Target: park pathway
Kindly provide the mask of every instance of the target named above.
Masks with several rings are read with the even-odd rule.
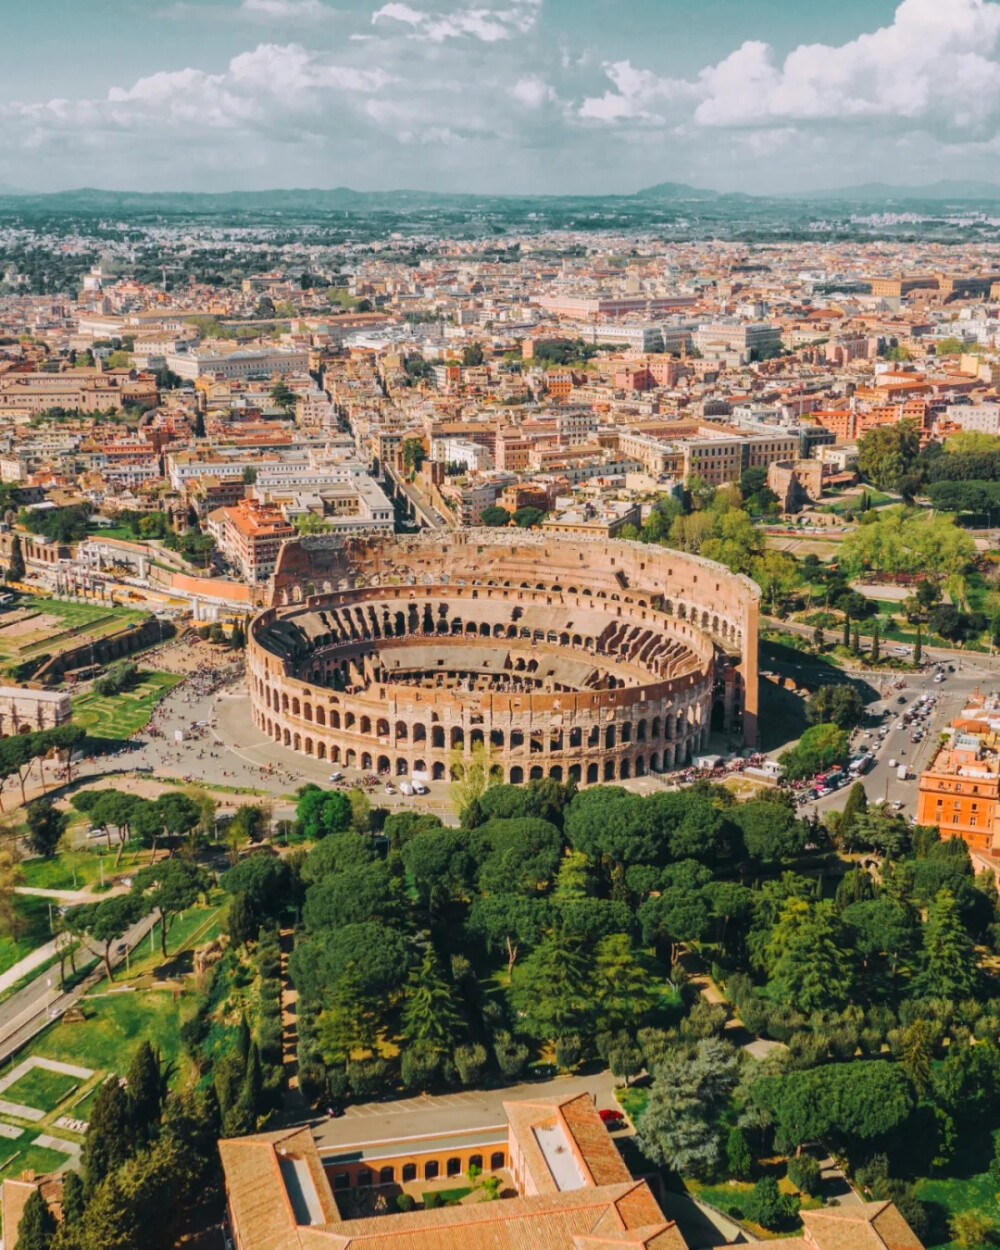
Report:
[[[294,932],[291,928],[280,931],[281,957],[282,1057],[285,1079],[284,1111],[287,1115],[296,1116],[305,1115],[308,1109],[305,1100],[299,1087],[298,1066],[297,990],[291,982],[288,969],[289,958],[294,945]]]

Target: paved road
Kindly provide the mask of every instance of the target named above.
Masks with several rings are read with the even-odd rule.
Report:
[[[941,653],[939,658],[946,664],[952,663],[955,669],[942,684],[933,683],[933,671],[905,675],[906,689],[898,690],[891,687],[891,679],[883,684],[884,697],[869,707],[873,712],[888,707],[890,729],[870,771],[861,778],[870,801],[900,801],[907,816],[916,816],[919,773],[932,759],[941,733],[961,711],[967,699],[977,691],[987,693],[1000,689],[1000,674],[989,665],[989,657],[965,655],[960,661],[951,653]],[[900,714],[925,692],[931,692],[938,698],[934,711],[923,726],[925,731],[922,743],[914,744],[910,741],[911,728],[895,729]],[[802,812],[843,809],[849,789],[845,787],[803,808]],[[911,777],[901,782],[889,764],[890,758],[906,764]],[[854,746],[871,748],[879,741],[872,730],[871,737],[855,734]],[[865,673],[864,678],[872,683],[873,674]],[[898,701],[900,696],[905,697],[905,706]],[[904,675],[900,674],[893,680],[901,680]]]
[[[53,1019],[64,1013],[100,981],[104,974],[103,965],[99,965],[76,987],[64,994],[58,987],[58,969],[54,968],[34,980],[0,1006],[0,1064],[14,1054]],[[151,915],[142,919],[123,936],[122,943],[131,951],[149,934],[155,922],[155,917]],[[126,954],[113,952],[110,960],[113,968],[125,962]]]

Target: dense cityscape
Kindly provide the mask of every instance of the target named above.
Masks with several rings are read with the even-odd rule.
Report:
[[[613,15],[592,0],[462,1],[195,0],[151,6],[42,0],[6,17],[0,121],[0,1250],[698,1250],[774,1241],[792,1250],[980,1250],[1000,1244],[1000,71],[1000,2],[988,0],[848,0],[835,8],[629,0]]]

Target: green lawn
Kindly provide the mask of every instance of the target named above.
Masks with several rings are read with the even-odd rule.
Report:
[[[180,1028],[195,1012],[194,995],[182,995],[177,1001],[171,993],[160,991],[139,991],[87,997],[81,1003],[87,1018],[79,1023],[60,1021],[41,1034],[26,1052],[99,1070],[124,1073],[133,1055],[143,1041],[148,1040],[157,1047],[167,1062],[176,1064],[181,1055]]]
[[[615,1089],[615,1095],[616,1099],[634,1124],[645,1108],[648,1102],[649,1094],[647,1090],[631,1087]]]
[[[953,1178],[925,1179],[918,1181],[916,1188],[918,1199],[931,1205],[934,1223],[946,1228],[951,1218],[959,1213],[972,1212],[996,1222],[998,1215],[997,1193],[999,1187],[988,1172],[963,1179]],[[927,1250],[959,1250],[958,1242],[929,1240]]]
[[[49,901],[39,897],[22,895],[18,897],[16,906],[21,918],[21,922],[17,939],[9,935],[0,936],[0,973],[5,972],[40,946],[49,940],[51,936],[49,928]]]
[[[184,679],[178,674],[143,671],[142,680],[133,690],[114,696],[106,697],[90,692],[73,700],[73,722],[98,737],[123,739],[143,728],[147,724],[159,700]]]
[[[180,953],[189,947],[200,946],[217,937],[223,927],[226,907],[221,902],[207,907],[193,907],[175,920],[168,931],[167,938],[168,959],[172,960]],[[130,960],[130,977],[135,977],[159,968],[163,963],[162,953],[159,938],[159,928],[155,928],[154,949],[151,952],[148,938],[141,950],[134,952]],[[224,897],[220,890],[216,897]]]
[[[66,1097],[85,1082],[79,1077],[51,1071],[40,1067],[34,1067],[4,1092],[3,1098],[7,1101],[49,1112],[54,1111]]]
[[[67,890],[82,889],[99,879],[101,856],[97,851],[73,851],[46,858],[38,858],[23,861],[21,866],[24,872],[24,885],[34,888]],[[111,868],[113,861],[113,856],[106,865],[106,871]]]
[[[57,1171],[65,1165],[68,1156],[60,1152],[30,1144],[23,1146],[19,1144],[26,1139],[22,1138],[14,1142],[4,1143],[19,1148],[19,1152],[10,1157],[0,1172],[0,1179],[18,1177],[24,1170],[32,1170],[38,1176]]]

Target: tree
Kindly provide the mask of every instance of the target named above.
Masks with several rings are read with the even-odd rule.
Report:
[[[782,912],[772,930],[766,953],[772,995],[804,1012],[841,1009],[849,1000],[852,979],[850,963],[833,913],[827,904],[809,904],[801,900],[792,900]]]
[[[753,1164],[753,1159],[744,1133],[740,1127],[733,1127],[729,1132],[726,1143],[727,1170],[730,1176],[743,1181],[749,1177]]]
[[[793,1146],[829,1136],[839,1140],[867,1142],[891,1132],[907,1119],[914,1107],[913,1090],[902,1068],[882,1060],[855,1060],[849,1063],[828,1065],[815,1069],[793,1072],[780,1076],[761,1076],[750,1085],[750,1097],[755,1105],[772,1116],[785,1142]]]
[[[330,835],[350,829],[353,814],[350,799],[340,791],[324,791],[314,785],[307,785],[300,790],[296,810],[296,818],[305,837],[310,840],[317,841]]]
[[[14,534],[12,541],[10,561],[6,573],[6,581],[14,583],[23,583],[26,572],[20,535]]]
[[[502,527],[508,525],[511,519],[511,513],[506,509],[502,507],[494,505],[490,505],[482,510],[480,517],[480,522],[483,526],[490,527]]]
[[[524,506],[514,511],[512,519],[519,528],[529,529],[540,526],[545,516],[544,510],[530,506]]]
[[[809,777],[836,763],[846,764],[848,748],[848,735],[836,725],[823,723],[812,726],[805,731],[794,749],[783,753],[779,758],[786,777],[791,780]]]
[[[957,1000],[972,997],[978,981],[978,971],[974,948],[962,923],[958,902],[950,889],[942,889],[937,894],[928,911],[923,937],[924,966],[920,975],[921,984],[927,994]]]
[[[64,1174],[62,1200],[63,1222],[70,1227],[79,1223],[83,1216],[85,1208],[85,1193],[82,1179],[78,1171],[70,1170]]]
[[[853,827],[858,817],[868,810],[868,801],[866,791],[862,782],[856,781],[851,787],[841,817],[839,829],[840,844],[849,849],[853,845],[852,836]]]
[[[922,658],[922,647],[921,626],[918,624],[916,628],[916,634],[913,651],[913,659],[914,665],[920,665]]]
[[[146,909],[140,897],[132,893],[108,898],[98,903],[87,904],[69,909],[65,914],[66,927],[70,932],[102,947],[99,953],[104,962],[108,980],[113,982],[113,970],[110,958],[111,945],[120,940],[129,929],[145,914]]]
[[[88,1128],[82,1148],[81,1157],[82,1172],[86,1189],[92,1194],[97,1185],[133,1155],[135,1146],[132,1128],[132,1121],[127,1093],[115,1077],[110,1077],[100,1086],[88,1117]]]
[[[780,1192],[776,1178],[772,1176],[765,1176],[757,1181],[749,1197],[746,1215],[764,1228],[771,1230],[779,1230],[794,1219],[798,1210],[797,1200]]]
[[[403,440],[401,450],[403,465],[405,470],[410,473],[415,473],[419,471],[425,461],[427,453],[423,444],[418,438],[408,438]]]
[[[69,822],[68,815],[57,810],[48,799],[42,798],[29,803],[26,810],[26,815],[29,833],[28,842],[34,852],[44,857],[49,857],[54,853],[61,837]]]
[[[611,1029],[634,1026],[649,1009],[653,1001],[648,974],[634,951],[631,939],[626,933],[609,934],[597,944],[594,960],[594,995],[602,1028]]]
[[[501,893],[476,899],[470,908],[466,925],[469,934],[486,945],[490,951],[501,954],[507,959],[507,974],[511,976],[522,945],[537,944],[543,930],[547,914],[544,905],[539,901],[516,894]]]
[[[864,702],[854,685],[847,683],[821,685],[806,701],[806,715],[811,724],[833,723],[841,729],[848,730],[860,724],[864,717]]]
[[[915,465],[920,452],[920,435],[915,423],[910,420],[904,420],[895,424],[878,426],[866,433],[858,443],[858,465],[861,476],[881,489],[898,490]]]
[[[181,859],[169,859],[139,870],[133,878],[133,895],[142,898],[158,912],[160,920],[161,949],[163,958],[167,959],[167,933],[176,915],[194,905],[198,898],[208,888],[208,880],[203,870],[191,862]]]
[[[133,1136],[137,1143],[148,1144],[157,1134],[168,1085],[167,1074],[163,1067],[159,1053],[148,1040],[144,1040],[133,1057],[127,1073],[126,1090]]]
[[[28,1197],[21,1214],[14,1250],[49,1250],[57,1227],[55,1218],[43,1196],[40,1188],[35,1188]]]
[[[640,1115],[637,1126],[639,1143],[643,1151],[657,1163],[685,1175],[708,1176],[717,1169],[721,1153],[721,1113],[736,1081],[738,1061],[732,1047],[716,1038],[699,1041],[692,1056],[680,1050],[671,1051],[657,1067],[646,1107]]]
[[[279,381],[271,388],[270,395],[275,404],[282,408],[287,412],[294,408],[296,403],[296,396],[295,392],[291,390],[285,382]]]
[[[786,553],[774,550],[768,550],[752,563],[751,575],[760,587],[765,599],[769,599],[773,615],[801,581],[799,567],[795,558]]]
[[[553,1042],[556,1038],[582,1032],[591,1006],[590,987],[590,960],[582,939],[559,929],[546,934],[538,945],[515,969],[511,984],[510,994],[513,1005],[521,1014],[524,1027],[531,1035],[541,1040]]]
[[[408,980],[402,1018],[402,1031],[409,1045],[417,1045],[434,1054],[451,1053],[457,1039],[464,1030],[464,1023],[454,1003],[453,988],[445,979],[433,948],[428,943],[418,967],[413,967]]]
[[[477,342],[464,347],[463,352],[462,362],[464,366],[468,366],[477,367],[482,365],[484,360],[484,352],[481,344]]]
[[[807,841],[807,828],[785,804],[763,800],[752,800],[736,806],[733,813],[734,820],[740,827],[747,852],[753,859],[767,863],[793,858],[801,854]]]
[[[876,623],[873,628],[873,634],[871,652],[871,659],[873,663],[877,663],[880,659],[880,641],[878,624]]]

